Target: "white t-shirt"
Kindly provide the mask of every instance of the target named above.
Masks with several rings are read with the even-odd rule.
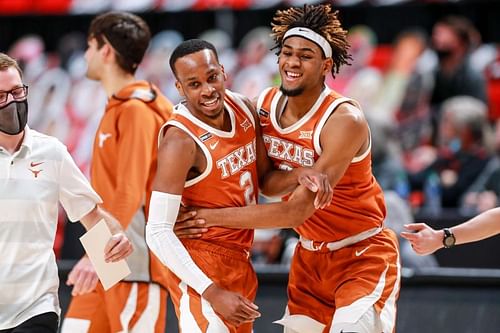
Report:
[[[58,297],[58,272],[53,247],[57,224],[58,212],[58,204],[61,203],[71,221],[78,221],[93,209],[101,200],[74,162],[64,145],[54,137],[47,136],[30,129],[26,126],[24,138],[20,149],[13,154],[0,147],[0,330],[15,327],[32,317],[47,312],[60,313]]]

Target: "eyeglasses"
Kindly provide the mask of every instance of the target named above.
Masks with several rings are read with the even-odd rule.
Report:
[[[13,99],[17,101],[22,100],[27,96],[28,92],[28,87],[27,85],[23,85],[23,86],[15,88],[9,91],[0,91],[0,104],[3,104],[7,102],[9,93],[11,96],[12,94]]]

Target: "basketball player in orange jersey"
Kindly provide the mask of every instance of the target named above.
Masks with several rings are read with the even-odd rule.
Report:
[[[386,210],[382,191],[371,172],[371,138],[368,124],[357,102],[342,96],[325,86],[325,76],[329,73],[335,74],[350,58],[346,33],[330,5],[305,5],[304,7],[278,11],[274,17],[273,34],[278,50],[278,64],[282,82],[280,87],[268,88],[258,98],[257,108],[267,153],[274,163],[274,167],[283,170],[294,170],[299,167],[311,167],[327,175],[333,189],[333,198],[327,207],[318,210],[313,204],[313,193],[299,185],[284,202],[237,208],[213,209],[198,209],[196,219],[205,219],[207,227],[213,225],[237,228],[268,228],[293,227],[300,235],[300,241],[296,249],[290,270],[288,290],[288,304],[284,317],[276,322],[283,325],[285,333],[338,333],[342,332],[377,333],[395,332],[396,304],[400,286],[400,270],[397,239],[395,233],[383,226]],[[278,194],[271,183],[264,182],[261,189],[268,194]]]
[[[183,42],[173,52],[170,59],[170,65],[177,79],[176,86],[184,101],[174,107],[174,114],[160,132],[160,144],[158,162],[158,171],[154,184],[146,232],[146,240],[151,249],[170,270],[168,278],[169,292],[175,306],[181,332],[194,333],[209,332],[251,333],[253,320],[261,315],[253,302],[257,288],[257,279],[249,259],[249,252],[253,238],[253,230],[247,229],[242,230],[219,227],[212,228],[198,240],[178,240],[173,230],[180,205],[204,207],[238,207],[255,204],[259,181],[257,171],[268,169],[271,165],[265,153],[256,113],[248,100],[224,88],[225,75],[213,45],[205,41],[195,39]],[[322,187],[321,179],[302,168],[294,172],[284,172],[268,173],[269,178],[278,175],[282,185],[295,187],[299,182],[307,184],[311,180],[309,188],[316,190]],[[326,204],[331,198],[331,189],[320,193],[329,200],[318,199],[317,205]]]
[[[135,252],[128,260],[132,273],[126,279],[107,291],[99,284],[93,268],[86,257],[82,258],[69,274],[67,283],[73,286],[73,298],[62,326],[62,333],[110,333],[123,332],[146,333],[164,333],[166,316],[166,271],[158,260],[147,249],[144,232],[149,200],[157,163],[157,136],[160,128],[171,114],[172,106],[156,87],[147,82],[136,80],[134,74],[149,44],[150,32],[146,23],[138,16],[127,13],[113,12],[98,16],[91,23],[88,36],[88,48],[85,55],[88,64],[87,77],[100,82],[107,93],[108,101],[94,141],[91,174],[92,185],[103,200],[103,207],[119,220],[133,244]]]

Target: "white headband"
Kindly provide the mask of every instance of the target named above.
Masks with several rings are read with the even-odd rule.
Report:
[[[326,58],[332,57],[332,49],[328,41],[323,37],[319,34],[308,28],[302,27],[296,27],[287,31],[283,38],[283,42],[287,38],[291,36],[299,36],[307,39],[315,43],[322,49],[324,53]]]

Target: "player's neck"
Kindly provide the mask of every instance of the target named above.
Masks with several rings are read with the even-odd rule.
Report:
[[[202,122],[203,121],[210,126],[219,130],[228,132],[231,131],[231,121],[228,112],[224,109],[223,109],[220,114],[216,117],[215,118],[203,116]]]
[[[2,132],[0,132],[0,147],[2,147],[6,150],[11,154],[12,154],[18,150],[21,145],[24,135],[24,129],[21,133],[14,135],[9,135]]]
[[[312,107],[315,104],[324,88],[324,86],[319,86],[312,89],[308,90],[297,96],[289,96],[288,99],[287,104],[285,108],[285,112],[296,117],[297,120],[303,117]]]
[[[110,71],[103,75],[100,81],[105,90],[108,97],[109,98],[124,88],[132,83],[136,80],[133,74],[122,72],[124,71]]]

